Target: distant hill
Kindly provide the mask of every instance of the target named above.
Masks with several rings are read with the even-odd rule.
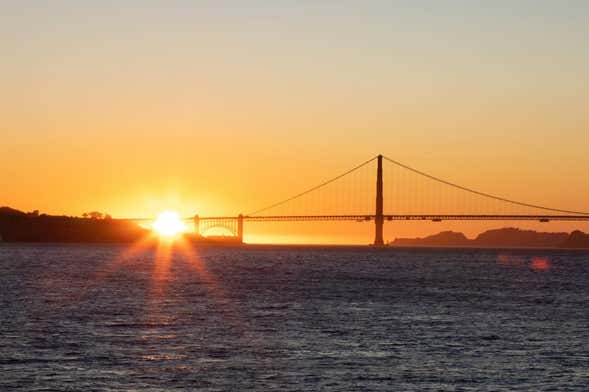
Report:
[[[538,232],[530,230],[522,230],[515,228],[502,228],[483,232],[474,239],[468,239],[463,233],[446,231],[433,235],[422,238],[398,238],[388,244],[391,246],[410,247],[420,247],[418,246],[431,247],[540,247],[555,248],[559,247],[582,248],[589,248],[589,235],[578,231],[569,234],[564,232],[549,233],[551,232]]]
[[[551,232],[538,232],[531,230],[522,230],[515,228],[505,228],[501,229],[491,230],[482,233],[473,240],[475,246],[488,247],[502,246],[503,247],[558,247],[568,238],[569,234],[565,232],[549,233]]]
[[[113,219],[97,219],[60,216],[54,216],[43,214],[39,215],[38,211],[27,213],[8,207],[0,207],[0,239],[7,242],[134,242],[149,233],[148,229],[143,228],[132,222]]]
[[[19,216],[24,216],[28,215],[26,213],[9,207],[3,206],[1,207],[0,208],[0,217],[5,216],[3,217],[7,217],[12,216],[12,217]]]
[[[422,238],[398,238],[388,245],[397,246],[457,246],[455,247],[468,246],[471,244],[472,240],[469,239],[462,233],[450,231],[443,231],[443,232]]]
[[[572,232],[568,238],[561,244],[562,247],[569,248],[589,248],[589,234],[587,234],[577,230]]]

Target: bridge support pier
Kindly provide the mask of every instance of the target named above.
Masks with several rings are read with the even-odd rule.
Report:
[[[237,235],[240,242],[243,243],[243,228],[244,218],[242,214],[239,214],[238,218],[237,219]]]
[[[200,229],[199,231],[200,223],[200,219],[198,214],[196,215],[195,215],[193,219],[194,223],[194,232],[196,236],[200,236]]]
[[[384,224],[383,205],[383,171],[382,164],[383,156],[378,154],[377,161],[378,164],[377,169],[376,196],[375,221],[375,235],[374,246],[384,246],[383,231]]]

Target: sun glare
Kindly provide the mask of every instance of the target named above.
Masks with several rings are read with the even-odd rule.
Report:
[[[160,213],[157,218],[152,225],[153,230],[160,236],[170,238],[178,235],[186,230],[186,227],[179,215],[175,212],[171,211],[165,211]]]

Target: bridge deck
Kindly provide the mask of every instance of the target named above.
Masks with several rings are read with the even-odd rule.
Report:
[[[385,221],[432,221],[436,222],[452,220],[457,221],[487,220],[492,221],[502,220],[521,221],[540,221],[544,222],[553,221],[589,221],[589,215],[481,215],[425,214],[384,214],[383,216]],[[272,216],[243,216],[243,220],[249,222],[285,222],[308,221],[354,221],[361,222],[374,221],[375,215],[274,215]],[[210,217],[199,217],[199,221],[234,221],[239,218],[236,216],[214,216]],[[146,218],[121,219],[122,220],[140,222],[151,221],[154,219]],[[188,221],[191,221],[195,218],[184,218]]]
[[[589,215],[458,215],[444,214],[440,215],[430,214],[421,215],[405,214],[400,214],[390,215],[384,214],[384,219],[388,221],[434,221],[457,220],[527,220],[550,221],[554,220],[563,221],[589,221]],[[268,222],[291,221],[374,221],[375,215],[300,215],[280,216],[244,216],[242,220],[252,222]],[[200,217],[200,221],[213,220],[233,220],[237,217]]]

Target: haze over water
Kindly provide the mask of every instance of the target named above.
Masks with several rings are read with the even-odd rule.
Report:
[[[168,259],[150,248],[133,254],[126,247],[115,245],[15,245],[0,246],[0,390],[169,390],[173,389],[228,390],[327,390],[331,391],[398,390],[587,390],[589,361],[589,288],[587,284],[589,253],[580,251],[378,249],[323,247],[283,247],[209,248],[199,250],[192,256],[174,250]]]

